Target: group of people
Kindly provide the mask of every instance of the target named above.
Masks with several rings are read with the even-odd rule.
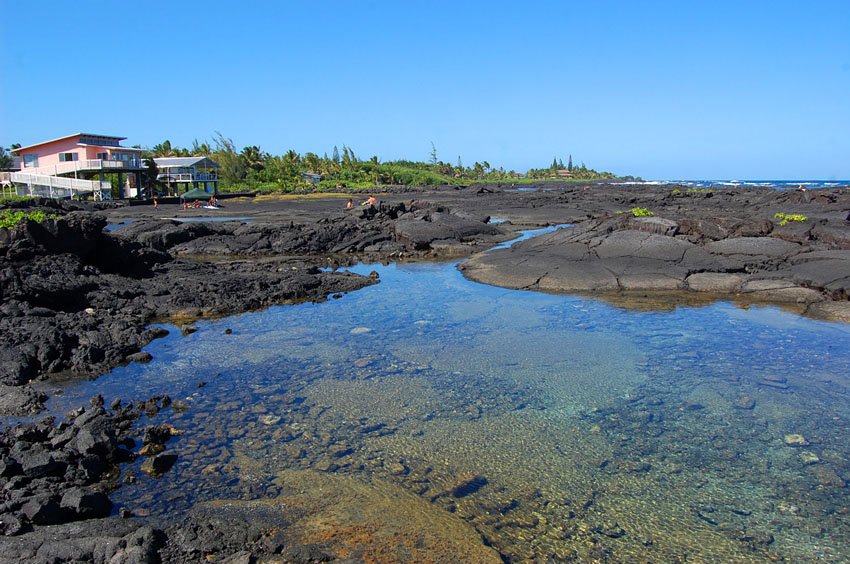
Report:
[[[378,199],[373,195],[369,195],[366,201],[363,202],[359,205],[364,206],[371,206],[378,207]],[[346,204],[346,209],[353,209],[354,205],[353,198],[349,198]]]
[[[184,210],[189,209],[195,209],[199,208],[204,207],[204,205],[201,201],[196,199],[192,202],[191,203],[184,200],[182,202],[182,207]]]
[[[183,209],[192,209],[206,207],[212,207],[216,208],[220,207],[217,199],[214,195],[210,197],[209,201],[205,203],[197,199],[190,203],[184,200],[183,200],[181,205]],[[153,203],[154,209],[159,210],[159,204],[158,197],[154,195],[153,199]]]

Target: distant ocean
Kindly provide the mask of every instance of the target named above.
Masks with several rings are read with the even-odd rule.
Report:
[[[744,187],[766,187],[781,190],[797,189],[801,185],[807,189],[850,187],[850,180],[657,180],[655,181],[643,181],[616,183],[627,185],[656,185],[677,184],[695,188]]]

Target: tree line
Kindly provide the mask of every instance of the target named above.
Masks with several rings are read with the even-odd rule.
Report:
[[[518,182],[524,179],[569,178],[579,180],[616,179],[616,175],[587,168],[584,163],[574,168],[571,154],[565,167],[557,156],[550,167],[530,170],[524,174],[491,165],[488,161],[476,162],[466,167],[459,155],[454,164],[441,160],[433,143],[427,161],[397,160],[382,162],[376,154],[364,160],[345,144],[333,146],[329,156],[327,152],[320,156],[313,152],[300,153],[292,149],[276,156],[255,145],[245,146],[240,151],[231,139],[216,131],[211,141],[193,141],[191,147],[180,147],[166,140],[151,147],[137,147],[143,150],[145,185],[155,183],[157,169],[153,158],[205,156],[219,164],[219,192],[240,191],[281,192],[320,189],[325,191],[338,188],[367,189],[382,185],[461,185],[476,182]],[[0,151],[0,160],[8,154]]]
[[[143,157],[208,156],[222,167],[219,171],[220,191],[250,190],[255,191],[287,191],[316,188],[323,190],[338,188],[359,188],[366,189],[379,185],[460,185],[475,182],[496,182],[554,178],[584,180],[610,180],[619,178],[611,172],[599,172],[582,164],[576,167],[570,154],[566,166],[556,157],[550,167],[530,170],[525,174],[492,166],[488,161],[476,162],[466,167],[459,155],[454,164],[441,160],[432,141],[428,162],[402,159],[382,162],[376,154],[363,160],[346,144],[333,146],[330,155],[326,152],[321,156],[313,152],[300,153],[292,149],[276,156],[255,145],[246,146],[239,150],[231,139],[216,131],[211,143],[194,141],[191,148],[175,146],[166,140],[144,151]],[[322,178],[314,185],[317,177]]]

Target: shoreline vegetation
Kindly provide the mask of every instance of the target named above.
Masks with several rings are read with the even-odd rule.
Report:
[[[212,143],[194,141],[191,148],[173,145],[167,140],[144,150],[143,156],[150,170],[147,178],[156,178],[154,165],[150,159],[164,157],[208,156],[220,165],[219,193],[242,192],[276,193],[337,191],[342,188],[352,191],[380,190],[382,186],[461,186],[480,183],[505,182],[523,184],[544,181],[632,181],[641,179],[633,176],[621,177],[609,172],[599,172],[583,164],[574,165],[572,155],[567,156],[567,165],[556,156],[550,166],[529,170],[525,173],[493,166],[487,160],[466,166],[459,155],[454,164],[441,160],[432,142],[429,161],[416,161],[404,159],[382,162],[376,154],[364,161],[351,148],[345,145],[332,147],[330,155],[326,152],[321,156],[312,152],[301,154],[292,149],[276,156],[255,145],[247,146],[239,151],[231,139],[216,132]],[[322,178],[313,183],[309,178]]]

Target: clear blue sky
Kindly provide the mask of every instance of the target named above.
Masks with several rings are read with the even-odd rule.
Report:
[[[151,146],[166,139],[183,147],[220,131],[240,148],[252,143],[275,155],[290,149],[330,153],[334,145],[349,145],[361,157],[428,159],[432,140],[441,160],[471,164],[477,160],[519,171],[550,164],[554,155],[603,170],[655,179],[688,178],[850,178],[850,5],[849,1],[575,2],[352,1],[180,2],[50,1],[36,3],[0,0],[0,145],[27,144],[80,131],[127,136],[126,143]]]

